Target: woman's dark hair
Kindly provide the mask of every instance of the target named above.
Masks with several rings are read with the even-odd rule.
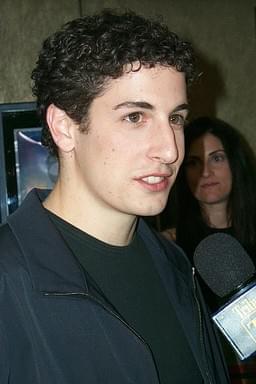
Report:
[[[245,138],[234,128],[227,123],[217,118],[205,117],[201,117],[194,120],[187,125],[185,129],[185,159],[182,165],[176,182],[177,218],[177,240],[185,249],[187,244],[190,249],[197,245],[198,240],[203,234],[199,232],[204,230],[205,226],[198,201],[194,197],[189,189],[186,178],[186,156],[189,152],[190,147],[193,141],[207,133],[214,135],[221,141],[227,156],[232,175],[232,188],[228,203],[228,212],[234,235],[251,255],[256,251],[256,196],[255,192],[256,186],[256,162],[254,153]],[[186,252],[191,252],[187,248]]]
[[[105,10],[97,15],[78,18],[66,24],[57,32],[44,41],[35,70],[31,73],[34,82],[33,93],[37,98],[37,102],[43,125],[43,143],[48,146],[50,150],[56,153],[56,147],[51,137],[46,120],[46,113],[48,106],[52,103],[66,112],[69,117],[80,126],[81,131],[88,131],[88,111],[93,99],[103,93],[108,84],[109,80],[122,76],[125,65],[130,64],[132,70],[137,70],[143,65],[151,67],[158,64],[175,67],[179,71],[185,73],[187,83],[190,84],[196,76],[194,54],[190,44],[179,39],[175,33],[170,32],[166,26],[159,22],[149,20],[130,11],[119,14],[115,11]],[[133,69],[131,64],[135,62],[140,64]]]

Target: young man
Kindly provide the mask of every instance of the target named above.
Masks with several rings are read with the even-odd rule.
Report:
[[[33,74],[34,90],[44,123],[43,141],[59,157],[59,178],[52,192],[32,191],[23,204],[7,221],[1,230],[0,287],[0,384],[46,384],[97,383],[108,384],[227,383],[226,371],[215,335],[193,281],[191,268],[185,257],[175,245],[157,237],[139,216],[155,215],[163,210],[184,155],[183,128],[188,112],[186,85],[195,77],[193,52],[190,46],[157,22],[152,22],[132,13],[117,14],[107,11],[98,15],[74,20],[45,41]]]

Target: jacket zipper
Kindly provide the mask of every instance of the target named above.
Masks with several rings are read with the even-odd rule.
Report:
[[[146,342],[131,326],[127,323],[116,313],[95,297],[89,294],[82,292],[67,292],[63,293],[53,292],[44,292],[45,297],[46,296],[57,296],[55,297],[62,296],[81,296],[85,298],[89,299],[95,302],[102,307],[109,313],[119,320],[143,342],[148,348],[150,351],[150,349]]]
[[[203,328],[202,317],[201,308],[197,295],[196,285],[195,278],[195,267],[192,267],[192,279],[194,296],[196,303],[198,312],[199,320],[199,333],[200,343],[202,351],[202,353],[205,365],[205,371],[207,379],[209,384],[213,384],[209,370],[207,361],[205,355],[205,348],[203,332]]]
[[[153,363],[156,371],[159,383],[160,383],[159,374],[154,358],[153,354],[149,346],[145,340],[137,333],[133,327],[132,327],[114,311],[112,310],[101,301],[96,298],[96,297],[84,292],[61,292],[63,293],[55,292],[44,292],[42,293],[46,296],[53,296],[57,297],[66,296],[66,297],[71,296],[76,296],[85,298],[89,299],[93,301],[100,306],[117,319],[133,333],[145,346],[149,352],[152,358]]]

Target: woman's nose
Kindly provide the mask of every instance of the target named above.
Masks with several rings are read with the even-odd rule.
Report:
[[[207,162],[209,161],[204,161],[202,165],[202,176],[207,177],[208,177],[211,172],[211,167],[209,163]]]

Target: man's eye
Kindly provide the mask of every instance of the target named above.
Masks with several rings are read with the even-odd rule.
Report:
[[[175,114],[170,116],[170,124],[173,125],[182,126],[182,128],[185,124],[185,117],[179,114]]]
[[[125,120],[132,123],[138,123],[142,121],[142,114],[139,112],[134,112],[132,113],[131,113],[125,117]]]

